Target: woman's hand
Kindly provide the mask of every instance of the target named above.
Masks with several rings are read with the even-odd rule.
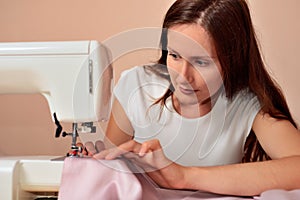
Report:
[[[154,139],[154,140],[147,141],[141,144],[133,140],[131,140],[118,146],[119,147],[104,150],[92,156],[97,159],[103,159],[110,160],[115,159],[121,156],[129,159],[134,161],[134,163],[143,168],[148,175],[160,186],[168,188],[181,189],[183,184],[184,176],[184,171],[185,167],[179,165],[173,162],[167,158],[164,154],[161,146],[158,140]]]
[[[160,144],[158,140],[152,140],[145,142],[141,144],[133,140],[129,141],[124,143],[115,148],[107,149],[102,151],[97,154],[94,155],[94,158],[99,159],[103,159],[110,160],[115,159],[121,156],[129,159],[134,160],[140,164],[141,164],[145,165],[142,167],[147,167],[147,166],[155,170],[158,169],[163,168],[167,166],[172,163],[169,159],[167,159],[162,151],[161,145]]]

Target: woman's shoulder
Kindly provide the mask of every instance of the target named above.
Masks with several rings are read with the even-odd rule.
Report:
[[[232,111],[237,112],[237,110],[241,110],[244,113],[250,112],[250,113],[254,111],[255,112],[259,111],[261,108],[260,102],[255,94],[247,89],[244,89],[236,94],[232,99],[228,101],[228,109],[230,110],[234,110]]]
[[[135,74],[140,74],[143,72],[141,71],[143,68],[143,66],[136,66],[129,68],[124,70],[124,71],[121,72],[121,77],[126,76],[132,75]]]
[[[168,82],[151,71],[149,71],[143,66],[136,66],[129,69],[123,71],[117,83],[114,88],[114,94],[115,96],[123,106],[127,106],[128,102],[133,100],[143,102],[148,99],[152,100],[156,98],[161,97],[169,86]]]
[[[248,89],[244,89],[240,91],[235,95],[234,96],[231,101],[234,102],[238,101],[239,102],[248,102],[250,100],[258,101],[258,99],[256,95]]]
[[[159,82],[163,82],[167,81],[165,80],[160,76],[152,71],[150,69],[156,65],[154,64],[152,65],[147,65],[135,66],[131,68],[124,70],[121,74],[120,78],[118,82],[124,83],[124,81],[129,81],[133,83],[140,84],[148,82],[152,82],[155,81]]]
[[[166,88],[169,86],[169,82],[165,79],[161,77],[157,74],[153,72],[148,68],[144,66],[135,66],[122,72],[120,77],[115,87],[115,91],[122,92],[122,93],[131,91],[134,89],[136,90],[137,88],[145,90],[153,90],[151,89],[157,90],[157,88]]]

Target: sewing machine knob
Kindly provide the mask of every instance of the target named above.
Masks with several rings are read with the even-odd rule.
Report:
[[[62,136],[65,137],[68,135],[71,135],[65,132],[64,133],[63,131]]]

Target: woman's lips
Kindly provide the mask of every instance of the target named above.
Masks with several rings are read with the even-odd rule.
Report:
[[[186,95],[188,95],[195,94],[196,90],[191,89],[180,86],[179,87],[180,92]]]

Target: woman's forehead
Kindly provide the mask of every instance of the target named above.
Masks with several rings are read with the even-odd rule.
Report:
[[[205,30],[204,28],[197,24],[184,24],[182,25],[177,25],[172,27],[168,29],[168,48],[169,48],[177,52],[183,56],[191,57],[202,56],[216,57],[216,54],[214,45],[211,38]]]

